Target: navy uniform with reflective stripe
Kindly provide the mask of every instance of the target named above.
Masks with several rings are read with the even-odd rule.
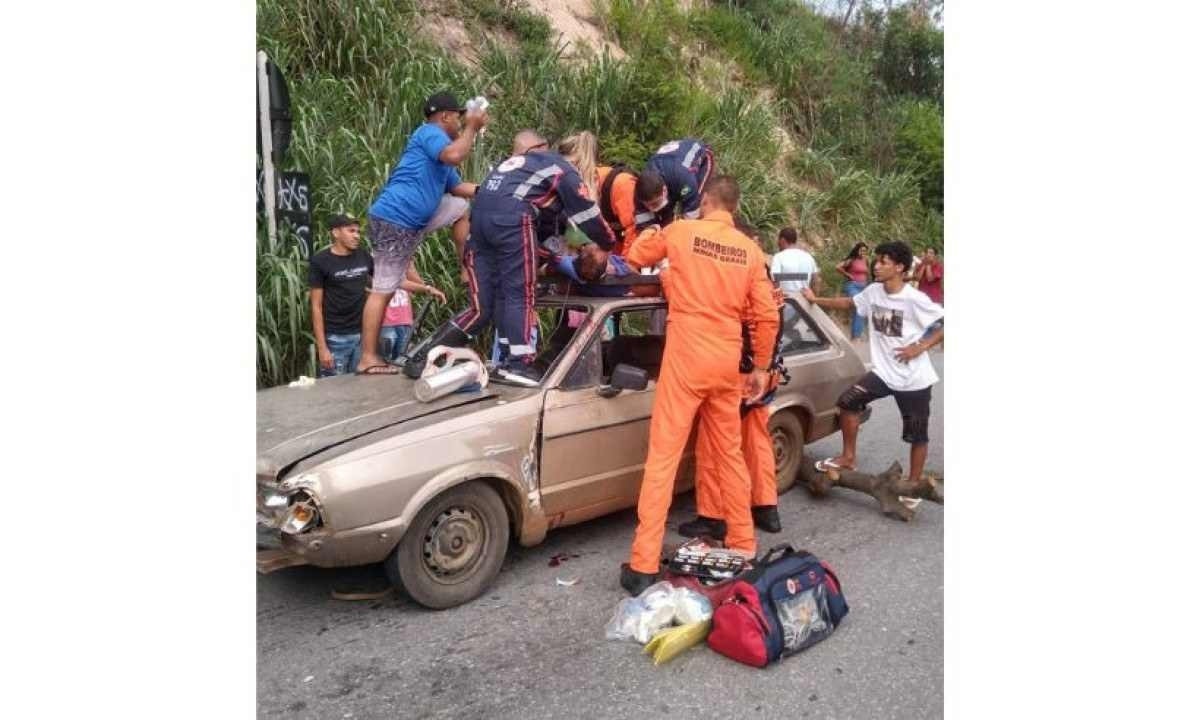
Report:
[[[615,238],[593,199],[589,198],[578,171],[561,155],[551,152],[532,152],[509,158],[492,170],[479,185],[470,215],[470,237],[465,250],[470,306],[454,319],[454,324],[468,335],[475,336],[490,322],[494,322],[502,344],[507,343],[509,356],[530,361],[534,350],[531,337],[537,257],[536,230],[540,217],[553,216],[561,212],[594,242],[606,250],[612,247]]]
[[[715,162],[711,148],[703,142],[694,138],[686,138],[681,140],[669,142],[659,148],[646,164],[646,170],[655,170],[663,177],[668,193],[668,204],[656,214],[639,205],[636,221],[639,228],[655,223],[665,226],[674,219],[676,205],[681,204],[682,216],[687,219],[699,218],[700,197],[706,183],[713,173]]]

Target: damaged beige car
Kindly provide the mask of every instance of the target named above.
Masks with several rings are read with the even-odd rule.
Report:
[[[268,389],[258,393],[257,475],[259,536],[269,532],[275,547],[259,547],[260,572],[300,564],[335,567],[383,562],[391,581],[427,608],[448,608],[478,597],[498,574],[511,537],[525,547],[541,542],[548,530],[635,506],[648,444],[648,428],[665,336],[658,333],[666,307],[663,298],[586,298],[551,295],[538,299],[539,312],[555,327],[537,361],[544,374],[540,387],[516,387],[493,379],[484,390],[455,393],[426,404],[413,397],[413,381],[401,376],[338,376],[305,387]],[[780,388],[771,405],[771,421],[780,491],[794,484],[803,445],[836,431],[836,397],[865,371],[862,361],[832,320],[802,299],[791,297],[785,308],[783,355],[792,380]],[[692,487],[691,443],[675,489],[680,493]]]

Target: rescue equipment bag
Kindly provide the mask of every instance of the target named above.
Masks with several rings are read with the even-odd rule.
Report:
[[[747,571],[736,579],[727,598],[715,609],[707,642],[714,651],[745,664],[761,667],[814,645],[830,636],[849,610],[839,581],[829,565],[804,550],[796,551],[789,543],[772,548]]]

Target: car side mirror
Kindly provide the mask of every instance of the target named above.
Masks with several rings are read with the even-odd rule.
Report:
[[[631,390],[638,391],[645,390],[648,385],[649,376],[647,370],[619,362],[613,370],[609,384],[600,387],[597,392],[603,397],[609,398],[614,397],[624,390]]]

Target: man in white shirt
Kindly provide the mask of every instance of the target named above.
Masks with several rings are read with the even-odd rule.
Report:
[[[793,280],[780,280],[777,285],[787,293],[796,293],[808,287],[819,288],[819,268],[811,253],[798,242],[797,233],[793,227],[786,227],[780,230],[777,241],[780,250],[772,257],[771,268],[772,278],[778,278],[779,274],[800,275],[804,278]]]
[[[911,444],[909,482],[915,489],[919,483],[927,454],[931,390],[938,377],[927,352],[943,339],[944,309],[925,294],[907,284],[904,279],[913,261],[911,249],[902,242],[888,242],[876,247],[874,269],[875,281],[855,297],[819,298],[806,288],[803,293],[806,299],[824,308],[853,309],[860,315],[869,318],[869,349],[873,370],[861,378],[838,398],[839,420],[843,443],[842,455],[816,463],[818,472],[832,469],[855,470],[856,445],[860,414],[870,402],[889,395],[895,398],[903,419],[902,439]]]

